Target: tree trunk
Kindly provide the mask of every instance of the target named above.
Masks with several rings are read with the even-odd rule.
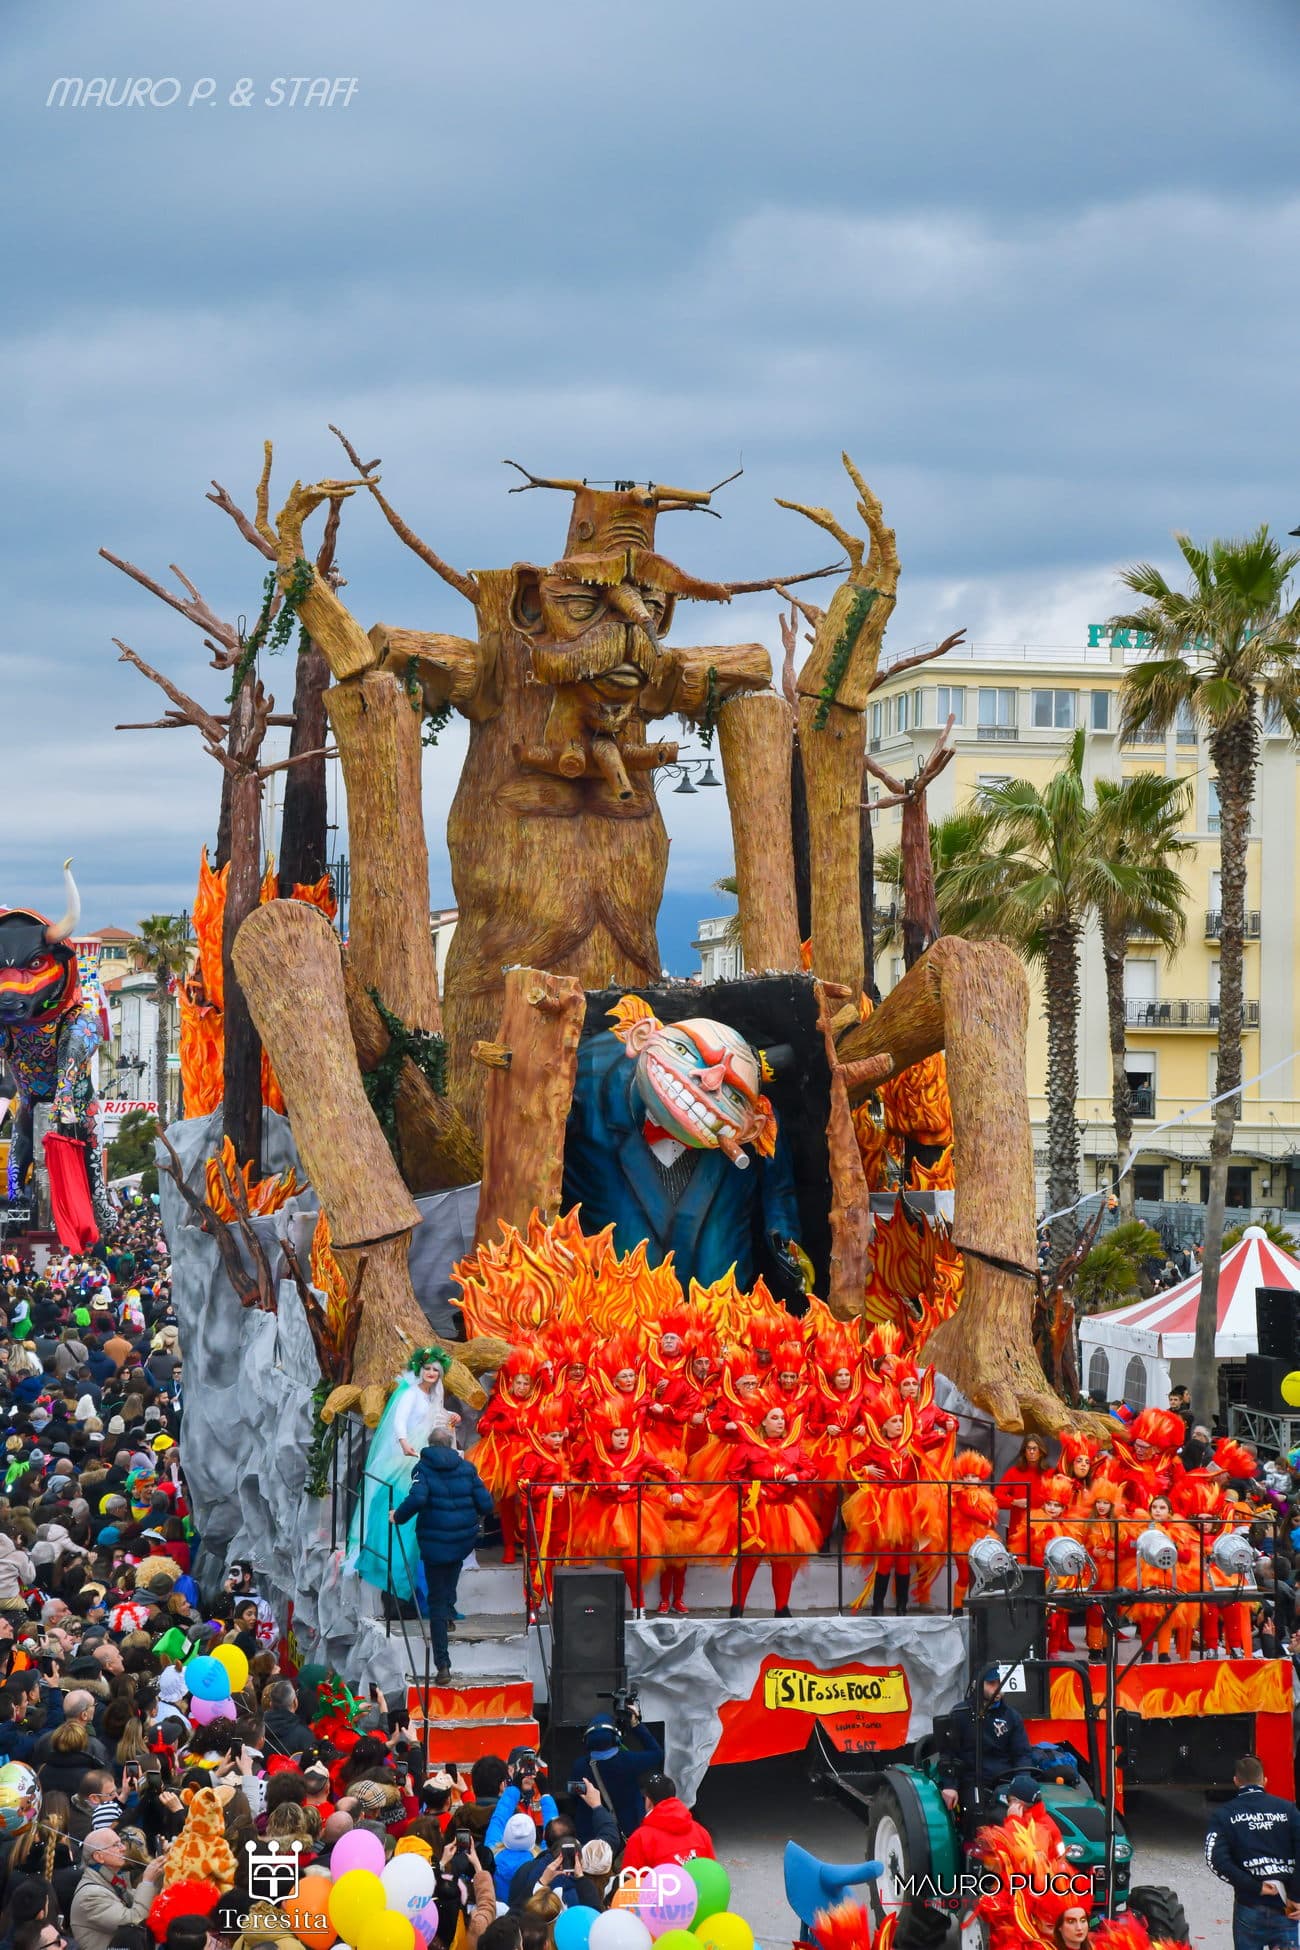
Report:
[[[290,898],[295,884],[312,885],[325,873],[327,861],[327,760],[323,756],[301,760],[287,770],[281,828],[278,884],[281,897]],[[327,742],[325,695],[329,682],[329,669],[323,654],[309,638],[298,657],[295,678],[294,721],[288,754],[294,758],[300,753],[323,752]]]
[[[873,1001],[880,1000],[875,975],[874,954],[874,836],[869,801],[870,775],[864,770],[861,783],[859,814],[859,851],[858,896],[863,936],[864,960],[863,986],[866,993]]]
[[[1124,930],[1108,923],[1102,926],[1102,950],[1105,978],[1109,1040],[1112,1074],[1112,1112],[1116,1143],[1116,1172],[1124,1174],[1117,1181],[1118,1213],[1121,1224],[1135,1220],[1135,1193],[1133,1171],[1123,1171],[1132,1145],[1133,1103],[1127,1075],[1126,1017],[1124,985],[1126,942]]]
[[[800,945],[796,916],[790,789],[793,713],[785,699],[769,691],[738,694],[722,703],[717,720],[717,733],[727,792],[733,842],[742,951],[748,972],[799,971]]]
[[[575,1084],[578,1046],[585,1013],[585,993],[576,977],[554,976],[527,967],[508,970],[498,1042],[475,1044],[472,1053],[487,1071],[483,1171],[474,1246],[496,1240],[500,1223],[524,1232],[533,1209],[548,1223],[560,1214],[564,1136]]]
[[[424,1073],[408,1058],[402,1064],[395,1102],[397,1160],[404,1181],[415,1196],[470,1184],[480,1179],[483,1163],[481,1145],[448,1096],[438,1095]],[[347,1010],[359,1067],[364,1076],[379,1067],[391,1045],[391,1037],[371,997],[361,985],[346,954],[343,965]]]
[[[169,1009],[168,978],[166,970],[160,967],[155,978],[156,1028],[155,1039],[155,1072],[159,1127],[165,1130],[170,1122],[167,1060],[169,1044]]]
[[[810,843],[806,787],[801,755],[801,744],[796,725],[791,751],[790,771],[791,787],[791,822],[797,928],[801,944],[811,938],[812,922]]]
[[[922,790],[907,797],[902,808],[900,846],[902,874],[902,910],[901,923],[905,966],[910,968],[941,933],[935,884],[926,794]]]
[[[1078,1230],[1076,1207],[1079,1197],[1079,1130],[1077,1121],[1079,978],[1079,928],[1073,923],[1061,923],[1045,928],[1045,992],[1048,1035],[1048,1212],[1060,1214],[1051,1224],[1049,1242],[1051,1270],[1059,1266],[1070,1250]]]
[[[1212,1427],[1218,1412],[1217,1362],[1215,1356],[1219,1281],[1229,1165],[1232,1153],[1242,1075],[1243,997],[1246,879],[1250,813],[1257,760],[1257,732],[1254,718],[1213,737],[1209,748],[1217,770],[1220,805],[1221,904],[1220,927],[1220,987],[1215,1096],[1224,1098],[1214,1108],[1202,1262],[1202,1276],[1193,1353],[1192,1400],[1194,1419]]]
[[[860,806],[865,754],[865,714],[833,703],[823,728],[813,727],[819,708],[817,698],[801,694],[798,707],[800,744],[805,780],[810,841],[813,967],[820,979],[860,992],[865,970],[865,952],[859,890]]]
[[[1032,1323],[1036,1294],[1034,1161],[1025,1074],[1028,987],[1020,958],[1004,944],[945,936],[933,945],[864,1023],[841,1037],[837,1051],[845,1064],[888,1051],[894,1074],[943,1048],[953,1112],[956,1187],[953,1242],[964,1255],[963,1291],[959,1310],[927,1342],[927,1358],[1004,1429],[1055,1432],[1075,1420],[1049,1387],[1033,1344]],[[867,1086],[850,1084],[850,1096],[862,1097]]]
[[[223,920],[223,1127],[233,1146],[239,1166],[252,1165],[255,1176],[260,1170],[262,1121],[261,1046],[233,961],[234,942],[244,920],[258,908],[261,884],[261,780],[252,768],[233,778],[230,799],[230,861]],[[236,738],[236,721],[251,713],[252,677],[241,688],[231,714],[231,740]]]

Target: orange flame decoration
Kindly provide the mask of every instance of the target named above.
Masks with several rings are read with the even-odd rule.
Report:
[[[224,1137],[220,1157],[229,1180],[243,1179],[250,1213],[259,1216],[267,1216],[282,1207],[300,1188],[292,1168],[274,1178],[254,1182],[251,1162],[240,1171],[231,1139]],[[231,1222],[237,1215],[223,1188],[217,1159],[209,1158],[205,1168],[205,1193],[207,1202],[219,1218]]]
[[[612,1249],[612,1225],[593,1237],[582,1234],[576,1210],[546,1227],[534,1211],[525,1235],[503,1222],[500,1241],[486,1243],[454,1268],[467,1335],[495,1335],[514,1344],[531,1341],[551,1326],[585,1323],[604,1339],[659,1319],[668,1309],[682,1307],[684,1298],[670,1255],[658,1265],[650,1265],[646,1241],[621,1257]],[[789,1336],[793,1321],[759,1278],[748,1293],[738,1288],[733,1269],[708,1287],[690,1282],[689,1310],[707,1320],[722,1341],[750,1338],[764,1324],[775,1334]]]
[[[885,1936],[883,1931],[873,1939],[869,1915],[864,1906],[852,1900],[846,1900],[825,1911],[819,1911],[813,1920],[812,1935],[820,1950],[877,1950],[893,1938]]]
[[[192,921],[198,945],[196,972],[180,988],[180,1062],[185,1104],[189,1116],[207,1115],[222,1102],[224,1049],[222,936],[229,867],[211,868],[206,845],[202,850]],[[291,897],[312,904],[333,921],[338,910],[328,873],[312,884],[295,883]],[[263,1104],[284,1115],[285,1103],[269,1060],[263,1052],[261,1070]],[[277,881],[269,855],[258,896],[261,904],[277,897]]]
[[[1290,1671],[1279,1662],[1271,1661],[1243,1678],[1226,1663],[1213,1666],[1214,1678],[1189,1677],[1180,1690],[1166,1685],[1139,1691],[1132,1678],[1120,1682],[1119,1703],[1147,1718],[1199,1717],[1205,1715],[1240,1713],[1291,1713],[1292,1704]],[[1083,1695],[1078,1672],[1061,1672],[1053,1679],[1050,1692],[1050,1718],[1069,1720],[1083,1719]]]
[[[326,1296],[325,1312],[327,1323],[336,1346],[341,1344],[344,1324],[350,1298],[349,1285],[332,1251],[330,1230],[326,1213],[322,1207],[313,1234],[310,1251],[310,1274],[312,1286]]]
[[[878,1085],[878,1092],[888,1125],[902,1136],[924,1145],[942,1147],[953,1142],[952,1114],[947,1084],[945,1055],[940,1052],[907,1067]]]

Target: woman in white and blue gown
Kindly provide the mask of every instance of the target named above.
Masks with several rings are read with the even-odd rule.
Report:
[[[410,1544],[403,1551],[397,1531],[389,1526],[388,1515],[408,1493],[418,1457],[434,1428],[455,1428],[460,1418],[445,1408],[443,1380],[451,1358],[437,1346],[417,1349],[399,1379],[369,1446],[359,1499],[349,1529],[348,1568],[355,1570],[362,1580],[401,1601],[424,1597],[423,1574],[419,1556]]]

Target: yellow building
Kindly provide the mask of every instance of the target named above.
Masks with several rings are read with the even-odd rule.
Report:
[[[1219,806],[1206,745],[1190,721],[1121,744],[1117,728],[1123,671],[1148,648],[1140,637],[1094,624],[1075,648],[967,646],[882,684],[868,708],[869,751],[894,776],[907,776],[934,746],[951,711],[956,755],[929,792],[930,818],[939,819],[973,797],[981,781],[1012,774],[1042,784],[1062,761],[1076,727],[1085,727],[1085,778],[1120,777],[1154,767],[1194,788],[1184,831],[1195,847],[1179,866],[1188,891],[1186,943],[1170,963],[1154,944],[1132,940],[1126,979],[1128,1075],[1135,1094],[1138,1199],[1165,1201],[1168,1229],[1182,1237],[1199,1237],[1199,1207],[1205,1200],[1210,1114],[1199,1107],[1213,1093],[1218,1006]],[[1229,1181],[1228,1204],[1271,1215],[1300,1209],[1300,1110],[1294,1053],[1300,1045],[1300,992],[1296,981],[1298,754],[1283,726],[1262,737],[1247,880],[1246,1014],[1243,1066],[1245,1085]],[[1106,1185],[1115,1165],[1105,993],[1099,941],[1091,932],[1083,948],[1080,1035],[1081,1192]],[[1041,1200],[1046,1179],[1046,1035],[1040,982],[1034,983],[1027,1065]],[[876,848],[897,845],[900,815],[896,808],[876,815]],[[883,992],[902,975],[901,953],[884,955],[876,973]],[[1182,1112],[1191,1113],[1177,1129],[1157,1130]]]

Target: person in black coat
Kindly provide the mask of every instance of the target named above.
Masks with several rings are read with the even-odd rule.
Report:
[[[662,1747],[641,1727],[639,1709],[629,1704],[626,1744],[620,1738],[614,1719],[607,1715],[597,1715],[584,1733],[586,1753],[570,1770],[573,1783],[588,1782],[595,1786],[601,1803],[612,1810],[622,1832],[619,1846],[644,1818],[644,1799],[639,1784],[642,1777],[662,1769],[665,1757]],[[597,1837],[589,1802],[584,1795],[574,1809],[578,1838],[583,1842]]]
[[[1300,1811],[1294,1803],[1264,1792],[1264,1769],[1256,1756],[1244,1756],[1234,1770],[1235,1797],[1214,1810],[1207,1833],[1206,1854],[1210,1868],[1232,1887],[1234,1944],[1294,1946],[1300,1938],[1295,1919],[1300,1915]]]
[[[458,1581],[464,1560],[476,1546],[481,1519],[493,1513],[493,1502],[474,1465],[455,1450],[449,1429],[434,1429],[416,1464],[410,1491],[400,1505],[390,1513],[390,1522],[400,1524],[416,1516],[416,1540],[427,1584],[430,1634],[436,1665],[435,1683],[443,1687],[451,1682],[448,1625],[455,1612]]]
[[[998,1668],[989,1667],[983,1677],[984,1711],[980,1742],[978,1771],[975,1715],[972,1705],[960,1705],[950,1717],[956,1750],[941,1769],[943,1799],[951,1810],[960,1802],[969,1808],[975,1788],[994,1784],[1008,1776],[1026,1772],[1033,1764],[1030,1744],[1020,1712],[1001,1696]]]

